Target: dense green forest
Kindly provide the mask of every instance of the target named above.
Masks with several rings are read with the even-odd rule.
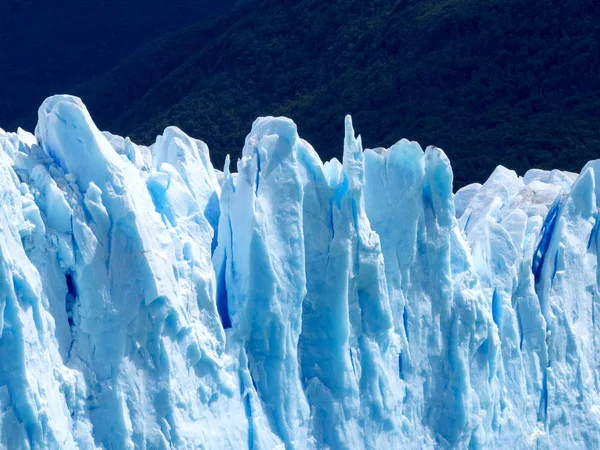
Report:
[[[189,28],[153,42],[109,72],[71,91],[82,97],[100,127],[150,145],[167,125],[178,125],[189,134],[208,142],[215,165],[221,166],[226,153],[238,156],[253,120],[260,115],[284,115],[295,119],[301,136],[311,142],[324,160],[342,154],[344,114],[350,113],[366,147],[389,146],[402,137],[443,148],[452,160],[456,187],[486,179],[498,163],[522,172],[534,167],[579,171],[586,161],[600,157],[598,133],[600,119],[600,1],[594,0],[305,0],[258,0],[241,5],[233,14],[204,25]]]

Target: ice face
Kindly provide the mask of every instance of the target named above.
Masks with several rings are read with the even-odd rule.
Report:
[[[234,174],[228,157],[223,173],[212,168],[207,145],[170,126],[149,148],[97,129],[83,103],[73,96],[54,96],[41,105],[36,133],[0,131],[0,442],[1,448],[289,448],[597,448],[600,444],[598,310],[598,177],[600,162],[590,162],[579,175],[557,171],[530,170],[524,177],[499,166],[485,183],[452,192],[452,166],[442,150],[403,140],[388,149],[364,150],[347,116],[343,159],[323,163],[289,119],[268,117],[255,120]]]

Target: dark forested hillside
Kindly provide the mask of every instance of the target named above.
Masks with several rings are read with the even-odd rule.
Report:
[[[0,67],[0,126],[30,125],[31,118],[26,125],[21,122],[36,109],[46,96],[64,91],[112,68],[123,58],[139,48],[143,44],[160,36],[231,10],[236,0],[1,0],[0,5],[0,53],[2,60]]]
[[[600,157],[598,133],[600,122],[600,2],[594,0],[307,0],[297,1],[256,0],[221,21],[191,28],[152,43],[110,72],[74,90],[85,102],[100,126],[148,144],[170,123],[209,143],[215,163],[220,166],[226,153],[238,155],[253,118],[259,115],[287,115],[297,122],[301,136],[311,142],[324,159],[342,154],[343,116],[350,112],[366,146],[388,146],[403,137],[444,148],[452,160],[457,185],[484,180],[498,163],[523,172],[531,166],[579,171],[585,161]]]

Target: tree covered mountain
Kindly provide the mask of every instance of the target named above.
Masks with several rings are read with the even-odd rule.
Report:
[[[0,53],[2,60],[0,71],[0,127],[23,125],[22,120],[30,115],[29,126],[32,121],[32,114],[47,96],[64,91],[112,68],[124,58],[147,42],[165,34],[229,11],[234,7],[236,0],[64,0],[58,1],[38,0],[5,0],[0,3]]]
[[[483,181],[498,163],[522,172],[533,167],[579,171],[585,162],[598,156],[600,145],[596,132],[600,123],[600,3],[594,0],[383,0],[294,1],[256,0],[213,22],[184,29],[149,44],[109,72],[69,91],[81,96],[100,126],[149,145],[167,125],[174,125],[207,142],[218,167],[227,153],[238,156],[252,120],[261,115],[287,115],[298,124],[300,135],[312,143],[324,159],[342,155],[343,115],[350,113],[366,147],[388,146],[403,137],[444,148],[453,162],[456,188],[473,181]]]

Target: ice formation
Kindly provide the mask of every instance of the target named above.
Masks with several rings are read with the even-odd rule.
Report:
[[[483,185],[471,185],[453,194],[451,165],[442,150],[403,140],[388,149],[364,150],[347,117],[343,159],[322,163],[314,149],[298,136],[295,124],[286,118],[262,118],[255,121],[233,174],[227,160],[223,173],[212,168],[207,146],[171,126],[148,148],[97,129],[80,99],[55,95],[42,104],[35,134],[0,132],[0,447],[10,449],[27,448],[184,449],[599,448],[600,432],[599,227],[600,161],[592,161],[578,174],[532,170],[522,177],[500,166]]]

